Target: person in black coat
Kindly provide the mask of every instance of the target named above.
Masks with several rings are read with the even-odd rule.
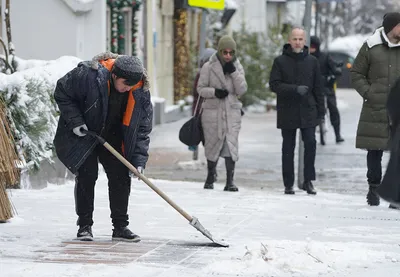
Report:
[[[296,131],[300,128],[304,145],[304,182],[302,187],[309,194],[317,194],[311,181],[315,180],[315,167],[314,167],[316,152],[315,128],[324,116],[325,111],[321,83],[321,75],[318,60],[308,53],[308,48],[305,44],[305,31],[301,28],[293,28],[289,37],[289,43],[283,46],[283,54],[275,59],[271,70],[269,83],[271,90],[277,94],[277,128],[281,129],[283,139],[282,150],[282,168],[283,180],[285,188],[285,194],[294,194],[293,186],[294,184],[294,152],[296,144]]]
[[[129,230],[127,213],[131,183],[131,173],[126,167],[94,138],[86,134],[83,130],[90,130],[100,135],[142,173],[148,160],[149,136],[152,129],[152,107],[150,96],[148,79],[142,63],[137,57],[104,53],[97,56],[91,61],[82,62],[58,81],[55,90],[54,97],[60,111],[60,116],[54,142],[57,155],[61,162],[76,176],[75,193],[75,202],[79,228],[77,236],[81,240],[93,240],[92,230],[94,203],[94,190],[96,181],[98,177],[98,160],[102,164],[108,177],[109,197],[113,227],[112,240],[140,241],[140,237]]]
[[[390,153],[390,157],[388,165],[380,186],[378,187],[377,192],[380,197],[387,201],[391,203],[390,208],[395,208],[400,209],[400,108],[399,110],[400,102],[400,77],[392,88],[388,96],[387,103],[387,109],[391,125]]]
[[[310,53],[318,59],[320,66],[324,91],[324,95],[325,95],[330,117],[330,121],[334,130],[336,139],[336,143],[345,142],[340,132],[340,116],[337,104],[336,96],[334,86],[336,80],[342,73],[341,69],[337,63],[326,53],[320,51],[320,47],[321,43],[319,38],[315,36],[311,36],[310,43]]]

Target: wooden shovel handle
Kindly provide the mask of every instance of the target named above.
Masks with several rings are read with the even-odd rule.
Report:
[[[106,148],[119,160],[132,172],[140,179],[144,182],[154,191],[161,197],[171,206],[184,217],[190,222],[191,222],[193,218],[173,201],[162,191],[151,182],[147,177],[142,174],[128,161],[117,151],[108,143],[101,137],[99,136],[95,133],[91,131],[82,130],[82,132],[83,132],[94,137]]]

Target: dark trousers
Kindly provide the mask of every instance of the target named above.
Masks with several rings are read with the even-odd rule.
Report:
[[[382,177],[382,161],[383,151],[381,150],[368,150],[367,157],[367,169],[368,167],[367,174],[367,179],[369,184],[373,186],[377,186],[380,185]]]
[[[335,127],[339,127],[340,125],[340,116],[339,111],[337,107],[337,104],[336,95],[332,93],[326,96],[327,107],[329,111],[330,121],[332,126]]]
[[[128,216],[127,212],[130,192],[131,188],[131,179],[129,175],[129,170],[120,161],[101,145],[99,145],[87,159],[79,169],[76,177],[75,190],[75,200],[76,212],[79,218],[78,219],[77,225],[81,226],[88,225],[93,225],[94,198],[95,188],[95,184],[98,177],[98,160],[102,164],[107,175],[108,179],[109,202],[110,206],[112,222],[115,227],[124,227],[128,225]],[[121,146],[117,147],[113,142],[115,148],[121,153]]]
[[[294,184],[295,175],[294,166],[294,152],[296,144],[296,133],[297,129],[281,129],[283,139],[282,148],[282,171],[284,186],[287,187],[292,187]],[[304,181],[310,181],[315,180],[315,163],[316,149],[315,128],[306,128],[301,130],[302,139],[304,143]]]

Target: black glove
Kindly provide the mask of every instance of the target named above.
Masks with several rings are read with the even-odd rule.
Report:
[[[230,74],[236,71],[236,67],[234,66],[233,62],[229,62],[225,63],[225,64],[223,68],[224,73],[226,73]]]
[[[228,96],[229,92],[225,89],[215,89],[215,96],[218,98],[222,99]]]
[[[307,86],[301,85],[297,87],[296,92],[302,96],[306,95],[308,93],[309,89],[309,87]]]

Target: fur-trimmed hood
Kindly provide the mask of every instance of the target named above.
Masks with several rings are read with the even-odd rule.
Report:
[[[388,38],[384,31],[384,29],[382,26],[375,31],[373,35],[368,38],[366,42],[369,48],[373,48],[375,46],[379,45],[384,44],[388,45],[389,48],[400,47],[400,43],[396,44],[391,43]]]
[[[101,63],[111,59],[112,64],[119,55],[120,54],[113,53],[108,51],[99,54],[93,57],[89,64],[90,67],[95,70],[99,70],[100,65],[105,66]],[[147,71],[143,66],[143,88],[146,92],[150,89],[150,85],[149,78],[147,72]],[[105,67],[109,70],[111,70],[111,68],[110,68]]]

